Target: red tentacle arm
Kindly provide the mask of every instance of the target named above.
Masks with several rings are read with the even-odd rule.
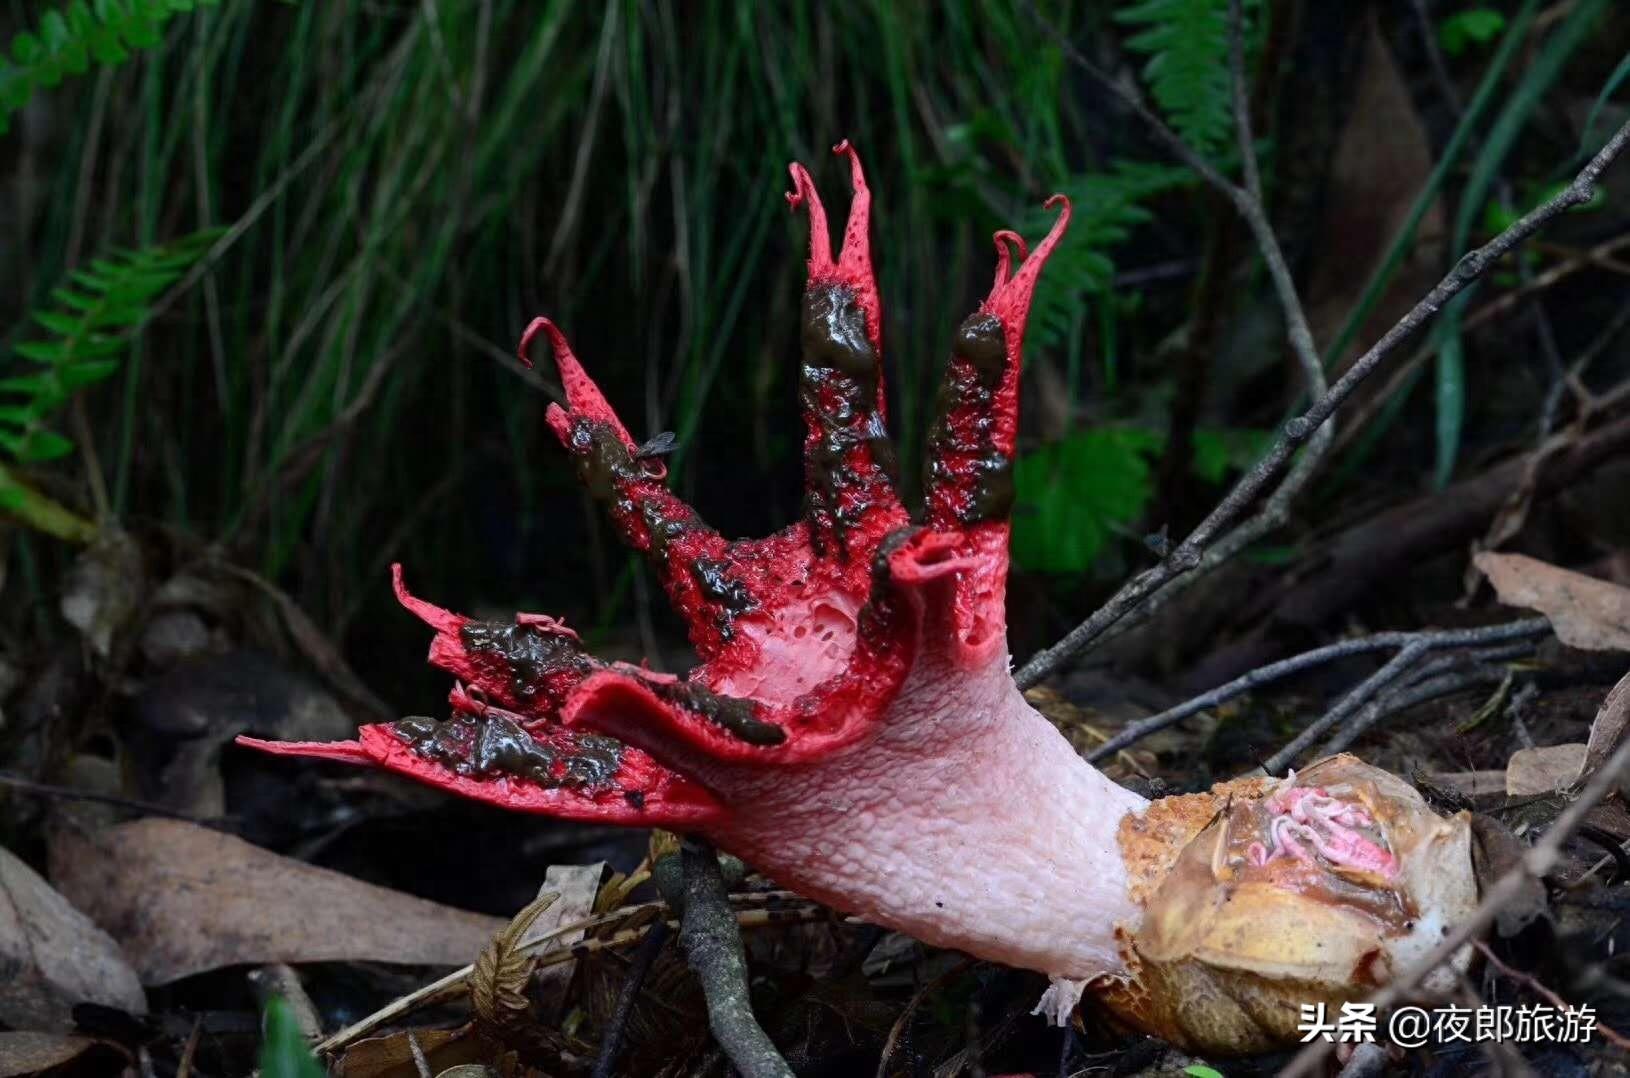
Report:
[[[1013,493],[1012,469],[1016,445],[1024,331],[1038,275],[1069,227],[1070,205],[1061,194],[1046,203],[1061,210],[1047,237],[1029,254],[1021,236],[1006,230],[994,234],[998,265],[990,295],[958,330],[940,391],[937,416],[930,430],[925,479],[926,523],[931,528],[962,536],[961,553],[977,562],[958,582],[956,649],[962,662],[975,666],[1003,645],[1009,525]],[[1022,261],[1014,271],[1011,247]]]
[[[518,615],[513,623],[480,621],[448,611],[411,594],[404,584],[401,565],[391,567],[398,601],[435,631],[428,659],[458,679],[449,697],[453,716],[444,722],[416,716],[389,723],[363,726],[356,741],[335,743],[274,743],[241,736],[238,743],[277,754],[306,756],[389,770],[459,795],[519,811],[640,826],[699,827],[721,816],[721,804],[709,790],[636,748],[564,725],[559,718],[582,685],[607,667],[582,649],[576,633],[554,619],[537,615]]]
[[[607,506],[620,538],[632,548],[648,557],[675,608],[686,620],[692,644],[705,659],[718,654],[730,638],[728,620],[751,602],[750,596],[724,573],[707,574],[706,566],[720,564],[728,542],[705,523],[689,505],[666,489],[666,466],[658,456],[644,456],[592,378],[586,372],[561,331],[549,319],[535,318],[523,335],[520,350],[524,358],[535,335],[547,334],[566,395],[566,406],[551,405],[545,416],[550,428],[575,461],[579,478],[593,497]]]
[[[560,773],[545,779],[516,774],[449,767],[430,760],[401,732],[406,727],[431,721],[407,719],[398,723],[363,725],[356,741],[331,743],[266,741],[246,736],[236,738],[238,744],[276,755],[300,756],[384,769],[441,789],[447,793],[510,810],[576,821],[688,830],[703,829],[726,814],[723,806],[706,788],[655,763],[648,755],[606,739],[551,738]]]
[[[810,227],[808,274],[802,309],[802,354],[799,397],[805,420],[805,514],[817,554],[865,562],[871,551],[852,542],[856,529],[873,517],[884,517],[890,529],[904,523],[905,515],[892,484],[897,460],[885,426],[881,304],[871,261],[869,234],[871,198],[857,153],[844,140],[833,151],[850,159],[853,196],[839,259],[833,262],[825,210],[808,172],[798,163],[790,167],[795,189],[787,195],[790,206],[806,208]]]

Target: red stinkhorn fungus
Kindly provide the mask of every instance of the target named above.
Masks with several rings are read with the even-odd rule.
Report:
[[[855,192],[841,248],[834,259],[824,211],[806,169],[794,163],[788,203],[809,213],[810,237],[799,393],[805,424],[805,517],[765,540],[726,540],[664,487],[665,467],[639,449],[553,323],[537,318],[521,340],[548,335],[568,401],[546,419],[626,541],[649,556],[702,661],[683,678],[592,657],[566,626],[546,616],[519,614],[512,623],[474,621],[411,596],[395,570],[398,599],[435,631],[429,661],[455,676],[450,721],[416,718],[363,727],[358,740],[333,744],[240,741],[268,751],[382,767],[459,794],[519,811],[696,832],[806,895],[929,942],[1053,976],[1044,1007],[1060,1022],[1089,983],[1126,1022],[1196,1050],[1243,1053],[1296,1040],[1299,1004],[1359,999],[1474,905],[1467,822],[1437,818],[1407,784],[1347,757],[1335,757],[1287,780],[1253,779],[1151,804],[1100,775],[1026,702],[1010,674],[1004,611],[1022,340],[1036,279],[1069,224],[1069,201],[1055,195],[1056,223],[1032,253],[1015,233],[998,232],[994,287],[957,333],[929,438],[924,512],[915,524],[893,489],[882,385],[880,301],[868,252],[869,194],[856,153],[844,142]]]

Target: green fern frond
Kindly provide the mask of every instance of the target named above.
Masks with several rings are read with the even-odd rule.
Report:
[[[1159,107],[1186,142],[1203,154],[1209,155],[1225,144],[1231,121],[1228,64],[1228,0],[1139,0],[1118,10],[1114,18],[1121,23],[1144,28],[1126,41],[1127,48],[1150,57],[1142,72]]]
[[[173,15],[190,12],[199,7],[215,7],[220,0],[73,0],[62,8],[45,11],[35,32],[21,32],[11,39],[8,57],[0,55],[0,135],[9,130],[10,115],[23,107],[37,89],[55,87],[65,76],[84,74],[92,64],[111,67],[128,59],[130,51],[156,46],[161,40],[160,26]]]
[[[1029,319],[1029,340],[1038,348],[1051,347],[1067,337],[1083,295],[1109,291],[1116,270],[1109,253],[1151,216],[1141,203],[1162,192],[1193,182],[1193,173],[1183,167],[1121,161],[1114,163],[1108,171],[1083,175],[1063,184],[1060,189],[1070,198],[1074,216],[1070,228],[1039,279]],[[1038,211],[1024,222],[1025,235],[1043,235],[1052,222],[1053,211]]]
[[[1021,455],[1014,465],[1016,508],[1011,538],[1014,561],[1029,571],[1076,575],[1089,569],[1112,538],[1138,522],[1155,492],[1153,466],[1167,439],[1161,432],[1135,426],[1110,426],[1076,433]],[[1194,431],[1193,473],[1208,483],[1221,483],[1230,473],[1248,468],[1265,449],[1273,434],[1270,430],[1202,427]]]
[[[222,233],[212,229],[194,233],[171,243],[132,251],[115,251],[68,275],[70,281],[52,290],[53,306],[31,312],[31,320],[48,331],[50,336],[16,343],[11,350],[30,365],[0,378],[0,453],[25,464],[58,458],[72,452],[74,443],[44,425],[77,391],[113,374],[133,332],[148,318],[152,302],[183,275]]]

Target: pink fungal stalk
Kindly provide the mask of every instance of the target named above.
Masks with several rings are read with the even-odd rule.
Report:
[[[929,436],[924,509],[915,521],[897,496],[885,420],[880,305],[868,244],[870,196],[856,152],[844,142],[854,194],[840,250],[834,257],[824,210],[807,170],[794,163],[789,204],[810,216],[799,396],[805,424],[804,518],[764,540],[727,540],[666,489],[661,461],[644,456],[554,323],[539,317],[523,335],[521,354],[539,333],[549,337],[567,401],[546,419],[626,542],[649,557],[702,662],[682,678],[591,656],[569,628],[547,616],[519,614],[513,622],[479,622],[411,596],[395,568],[398,599],[435,631],[429,660],[455,677],[448,721],[414,718],[363,727],[357,740],[331,744],[240,741],[268,751],[386,768],[458,794],[518,811],[699,833],[781,883],[830,905],[944,947],[1050,974],[1059,986],[1049,1006],[1066,1013],[1086,981],[1106,987],[1126,1021],[1197,1046],[1250,1049],[1282,1037],[1281,1024],[1218,1038],[1184,1027],[1177,998],[1149,1002],[1146,987],[1174,960],[1141,955],[1137,944],[1163,881],[1202,832],[1216,829],[1221,802],[1163,815],[1089,766],[1021,694],[1010,673],[1004,609],[1023,332],[1038,276],[1070,223],[1069,201],[1054,195],[1057,220],[1033,252],[1013,232],[996,233],[996,275],[988,297],[958,330]],[[1314,790],[1289,781],[1255,788],[1265,808],[1209,861],[1211,874],[1275,874],[1279,891],[1313,891],[1288,865],[1322,876],[1360,875],[1385,889],[1399,879],[1397,840],[1356,782]],[[1365,939],[1414,931],[1365,914]]]

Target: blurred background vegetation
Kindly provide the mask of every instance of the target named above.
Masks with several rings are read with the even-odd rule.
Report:
[[[1226,209],[1060,51],[1061,36],[1118,79],[1137,80],[1188,142],[1230,170],[1225,0],[760,4],[506,0],[108,0],[2,4],[5,193],[0,203],[4,360],[0,416],[9,629],[52,633],[65,572],[99,525],[116,522],[147,544],[242,565],[286,591],[371,683],[422,708],[443,689],[419,669],[423,631],[390,602],[386,565],[401,559],[416,590],[456,609],[548,610],[599,636],[602,648],[682,658],[653,589],[594,517],[541,418],[557,391],[549,363],[524,371],[513,344],[533,314],[552,316],[639,437],[675,432],[674,484],[727,533],[766,533],[796,516],[800,485],[794,385],[805,222],[783,203],[788,160],[809,163],[835,216],[847,203],[847,176],[828,148],[846,136],[861,150],[876,197],[874,244],[883,289],[892,420],[909,477],[951,331],[988,288],[994,228],[1040,234],[1047,194],[1070,193],[1078,221],[1045,277],[1029,336],[1014,605],[1018,653],[1048,641],[1143,557],[1142,535],[1192,524],[1298,398],[1301,387],[1253,249]],[[1630,13],[1608,0],[1342,3],[1259,0],[1247,5],[1254,107],[1276,223],[1308,292],[1319,343],[1336,367],[1394,288],[1433,276],[1572,171],[1623,115]],[[1463,335],[1455,312],[1425,364],[1377,405],[1370,436],[1347,440],[1303,516],[1440,485],[1528,426],[1547,377],[1525,325],[1495,341]],[[1550,294],[1560,352],[1575,352],[1611,313],[1601,273]],[[1305,521],[1253,556],[1283,561],[1311,532]],[[1501,287],[1514,287],[1563,256],[1538,250]],[[1620,224],[1583,213],[1572,227],[1584,244]],[[1467,365],[1493,373],[1467,389]]]

